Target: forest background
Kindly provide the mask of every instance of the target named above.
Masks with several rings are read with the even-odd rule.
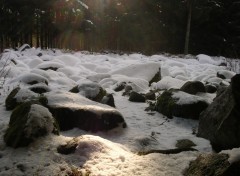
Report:
[[[239,58],[240,52],[240,0],[80,0],[0,0],[0,51],[10,47],[15,48],[27,43],[34,47],[49,48],[55,48],[77,50],[85,50],[97,52],[110,51],[119,52],[140,52],[147,55],[165,52],[175,54],[195,54],[204,53],[210,55],[220,55],[233,58]]]

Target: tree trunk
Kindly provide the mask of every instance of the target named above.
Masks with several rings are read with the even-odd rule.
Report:
[[[189,52],[189,44],[190,32],[191,24],[192,12],[192,8],[193,0],[188,0],[187,5],[188,10],[187,25],[186,30],[185,41],[184,54],[188,54]]]

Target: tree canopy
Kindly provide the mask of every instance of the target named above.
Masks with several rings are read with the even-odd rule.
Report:
[[[186,39],[189,41],[188,50],[190,54],[204,53],[212,55],[222,55],[230,57],[239,57],[240,51],[240,0],[172,0],[170,1],[162,0],[64,0],[0,0],[0,46],[1,50],[7,47],[17,47],[24,43],[28,43],[32,46],[46,48],[66,48],[76,50],[81,50],[98,51],[109,50],[129,52],[141,52],[145,54],[152,54],[162,52],[168,52],[176,54],[184,53]],[[191,6],[191,17],[189,22],[189,10]],[[188,29],[190,34],[185,33]],[[187,27],[188,21],[190,26]]]

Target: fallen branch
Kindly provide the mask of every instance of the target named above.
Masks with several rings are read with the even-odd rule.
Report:
[[[142,155],[147,155],[153,153],[168,154],[176,154],[186,151],[198,151],[197,149],[191,148],[178,148],[174,149],[160,150],[152,150],[140,152],[136,153],[141,156]]]

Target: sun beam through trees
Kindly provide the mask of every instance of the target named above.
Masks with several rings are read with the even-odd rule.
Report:
[[[23,44],[27,43],[34,47],[49,48],[63,48],[67,49],[97,51],[109,50],[129,52],[141,52],[145,54],[152,54],[162,52],[167,52],[180,54],[184,52],[184,48],[188,47],[189,53],[193,54],[200,53],[206,53],[212,55],[224,55],[230,57],[238,57],[240,45],[239,39],[240,33],[239,29],[240,23],[239,18],[240,0],[229,0],[231,1],[217,0],[212,1],[206,0],[173,0],[169,1],[161,0],[63,0],[1,0],[0,5],[0,46],[1,50],[8,47],[14,48]],[[191,18],[189,18],[189,9],[191,9]]]

